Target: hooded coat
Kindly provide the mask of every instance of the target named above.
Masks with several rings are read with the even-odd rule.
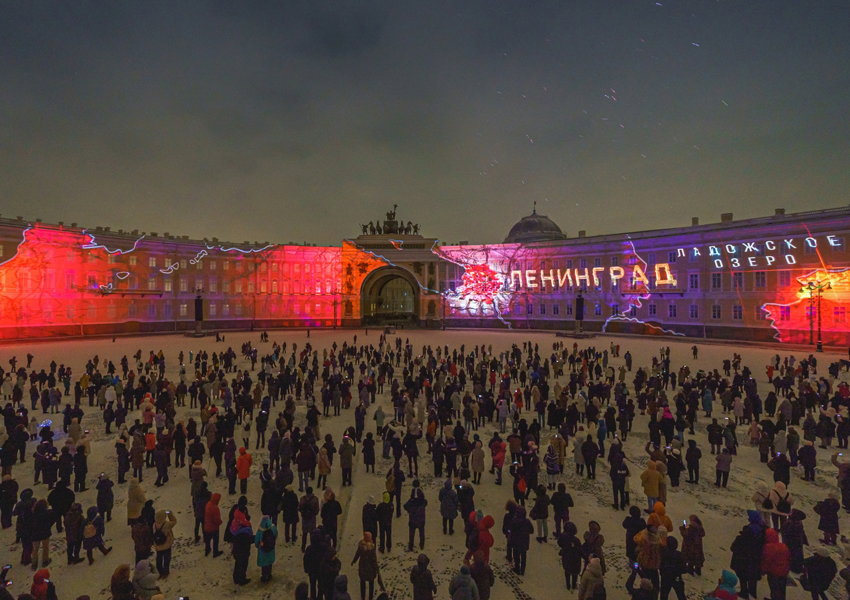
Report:
[[[657,464],[653,461],[649,461],[647,468],[640,476],[645,496],[652,498],[659,498],[659,493],[660,485],[663,479],[662,475],[657,469]]]
[[[480,600],[480,597],[477,585],[472,578],[468,567],[465,564],[461,569],[460,573],[451,580],[449,587],[449,592],[452,600]]]
[[[434,595],[436,592],[436,586],[434,582],[433,577],[428,567],[430,560],[425,554],[420,554],[417,560],[417,564],[411,569],[410,580],[413,586],[413,600],[434,600]]]
[[[158,592],[157,582],[158,576],[148,560],[142,560],[137,563],[134,570],[132,582],[135,591],[141,600],[151,600]]]
[[[269,566],[274,564],[276,559],[275,548],[268,551],[263,550],[261,546],[264,533],[267,530],[271,530],[275,538],[279,537],[277,528],[268,516],[264,516],[255,535],[254,544],[258,551],[257,560],[257,566],[262,567]]]
[[[348,592],[348,580],[346,575],[338,575],[335,579],[332,600],[351,600],[350,594]]]
[[[138,519],[141,515],[142,509],[145,505],[146,499],[145,493],[140,484],[137,478],[131,478],[128,490],[127,514],[130,521]]]
[[[576,598],[579,600],[593,600],[604,588],[604,574],[599,559],[593,557],[581,577]]]
[[[779,534],[773,529],[767,529],[765,533],[765,542],[762,555],[761,568],[762,573],[772,575],[778,577],[783,577],[787,576],[790,570],[790,552],[787,546],[779,541]]]
[[[765,526],[759,511],[753,510],[747,510],[749,524],[743,528],[731,545],[732,556],[730,566],[737,573],[745,573],[754,580],[761,577],[761,559],[765,538]]]
[[[213,493],[210,499],[207,503],[204,510],[204,520],[203,529],[205,533],[213,533],[219,530],[223,522],[222,519],[219,505],[221,498],[221,494],[217,493]]]
[[[655,502],[653,509],[653,513],[648,517],[647,526],[653,526],[657,527],[662,526],[666,528],[668,532],[674,531],[671,519],[666,514],[666,509],[664,504],[660,502]]]

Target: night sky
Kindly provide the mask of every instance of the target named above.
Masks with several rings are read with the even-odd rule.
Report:
[[[572,237],[580,229],[595,234],[689,225],[692,216],[714,223],[724,211],[738,218],[847,205],[850,199],[850,4],[846,0],[630,1],[590,0],[398,0],[389,2],[276,0],[95,2],[81,1],[0,0],[0,213],[6,215],[221,239],[334,244],[359,233],[358,223],[379,219],[396,203],[401,220],[422,223],[423,233],[446,242],[499,242],[534,202]]]

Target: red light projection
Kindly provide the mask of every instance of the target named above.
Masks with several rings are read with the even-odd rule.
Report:
[[[343,247],[275,246],[245,249],[165,238],[136,238],[98,233],[104,242],[87,232],[37,224],[22,230],[22,239],[14,255],[0,265],[0,339],[185,330],[194,326],[194,297],[201,294],[205,304],[205,317],[211,328],[246,327],[248,319],[260,326],[329,326],[346,318],[359,318],[360,285],[371,271],[388,263],[346,242]]]
[[[494,298],[499,292],[503,285],[496,272],[491,269],[487,264],[482,265],[471,265],[466,268],[462,278],[462,283],[457,292],[457,298],[464,299],[471,297],[479,297],[484,304],[493,304]]]
[[[775,339],[782,342],[809,343],[812,333],[817,340],[818,320],[820,316],[821,337],[825,344],[844,344],[850,329],[847,322],[847,299],[850,294],[850,269],[846,268],[837,269],[821,268],[796,278],[801,287],[796,293],[796,299],[788,303],[765,303],[762,308],[775,331]],[[821,291],[819,300],[818,287]],[[820,305],[820,315],[817,314]],[[811,282],[813,289],[809,288]]]

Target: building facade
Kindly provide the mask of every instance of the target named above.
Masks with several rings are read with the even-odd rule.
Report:
[[[568,237],[554,222],[535,212],[516,223],[503,243],[480,245],[446,245],[389,221],[337,246],[234,244],[162,234],[92,229],[0,218],[0,339],[178,331],[194,329],[198,316],[206,329],[355,326],[400,322],[427,327],[486,327],[575,331],[578,304],[583,304],[582,330],[743,340],[809,343],[820,333],[825,344],[850,345],[846,311],[850,298],[850,257],[845,246],[850,227],[850,208],[837,208],[736,221],[728,214],[718,223],[614,235]],[[196,314],[195,299],[201,298],[202,314]]]

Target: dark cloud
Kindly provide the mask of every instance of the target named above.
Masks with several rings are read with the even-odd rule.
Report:
[[[688,224],[690,215],[709,221],[730,210],[740,216],[769,214],[779,201],[792,211],[844,204],[850,183],[847,109],[850,84],[850,10],[837,0],[805,5],[786,1],[625,3],[608,0],[518,2],[506,0],[440,0],[436,2],[340,0],[149,2],[143,4],[9,0],[0,4],[0,198],[4,213],[141,230],[165,230],[202,237],[331,243],[357,233],[355,222],[376,219],[394,202],[427,233],[452,241],[498,241],[534,201],[567,231],[596,233]]]

